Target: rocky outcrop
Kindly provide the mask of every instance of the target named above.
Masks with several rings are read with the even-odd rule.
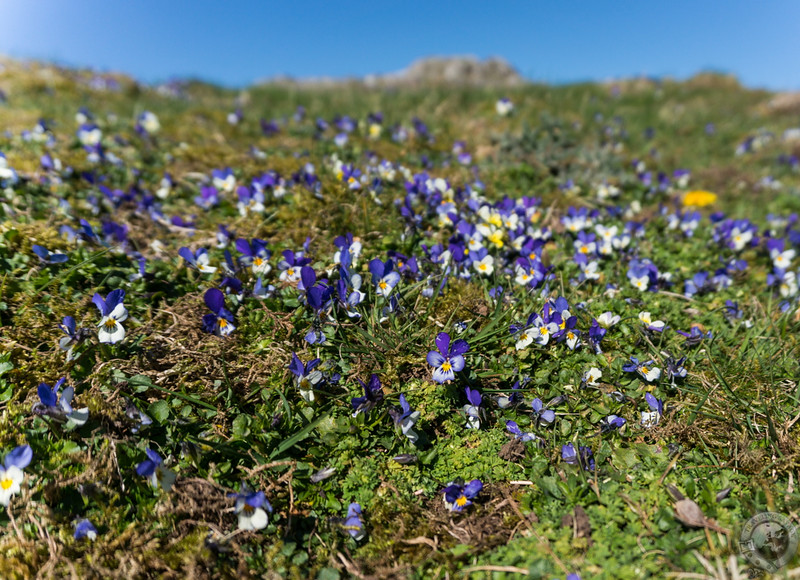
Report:
[[[335,78],[325,77],[298,79],[282,76],[264,80],[256,84],[288,85],[324,88],[339,85],[356,84],[371,87],[411,87],[434,86],[464,86],[511,87],[520,85],[526,82],[505,59],[493,57],[482,61],[473,56],[455,56],[453,57],[430,57],[417,60],[405,69],[393,73],[368,75],[362,79],[352,78]]]

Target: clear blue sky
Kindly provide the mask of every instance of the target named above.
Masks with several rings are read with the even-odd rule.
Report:
[[[686,77],[700,70],[714,69],[736,74],[746,85],[780,89],[800,89],[800,0],[740,0],[538,1],[462,0],[457,2],[428,0],[361,1],[169,0],[0,0],[0,54],[129,73],[145,82],[192,76],[232,86],[243,86],[257,79],[283,73],[298,77],[359,75],[399,70],[418,57],[434,54],[473,54],[480,57],[503,56],[527,78],[554,83],[639,75]]]

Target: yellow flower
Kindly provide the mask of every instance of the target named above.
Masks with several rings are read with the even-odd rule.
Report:
[[[704,207],[709,206],[717,201],[717,195],[711,192],[702,190],[697,190],[693,191],[687,192],[683,199],[683,206]]]

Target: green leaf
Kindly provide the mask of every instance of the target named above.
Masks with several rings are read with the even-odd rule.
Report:
[[[160,423],[164,423],[167,419],[169,415],[169,407],[166,401],[161,400],[153,403],[149,406],[149,415],[153,418]]]
[[[250,418],[246,415],[240,414],[233,421],[232,425],[233,437],[241,439],[247,437],[250,433],[249,425],[250,423]]]

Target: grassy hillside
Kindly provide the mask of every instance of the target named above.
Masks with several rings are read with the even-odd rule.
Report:
[[[772,94],[743,88],[729,78],[704,74],[684,83],[631,81],[610,85],[528,86],[508,91],[448,88],[381,91],[352,86],[325,89],[261,86],[237,93],[193,81],[149,89],[123,77],[5,62],[0,79],[0,326],[0,451],[10,453],[0,477],[0,577],[42,577],[545,578],[739,577],[756,568],[739,553],[740,534],[749,518],[763,511],[779,512],[798,524],[798,289],[797,270],[800,131],[796,109],[771,107]],[[495,105],[507,96],[514,112],[502,116]]]

